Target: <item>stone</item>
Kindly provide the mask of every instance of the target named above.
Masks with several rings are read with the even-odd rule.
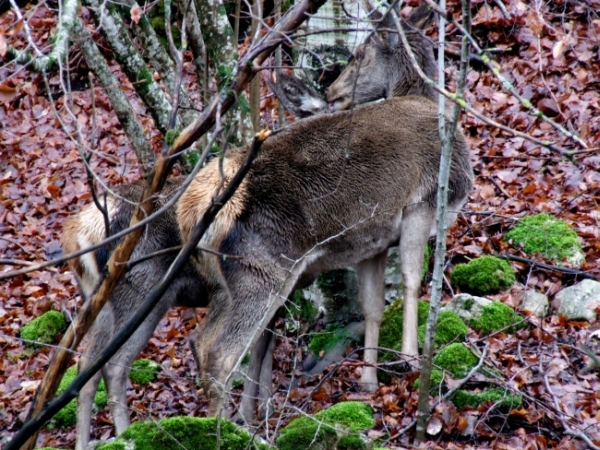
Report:
[[[469,324],[471,320],[479,318],[483,313],[484,307],[492,305],[492,301],[486,298],[474,296],[469,294],[458,294],[453,297],[453,299],[441,308],[440,311],[447,311],[447,310],[455,312],[465,323]]]
[[[564,289],[555,295],[555,299],[560,302],[558,313],[565,316],[570,320],[586,320],[592,322],[596,320],[597,316],[594,310],[600,306],[600,282],[586,279],[576,285]]]
[[[521,310],[528,312],[537,317],[544,317],[548,314],[549,306],[549,301],[547,296],[539,292],[531,290],[525,292],[523,298],[521,306]]]

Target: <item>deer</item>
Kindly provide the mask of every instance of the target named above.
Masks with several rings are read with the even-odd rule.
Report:
[[[76,431],[76,450],[83,450],[89,445],[93,401],[100,379],[104,378],[108,393],[109,405],[117,435],[122,433],[130,424],[126,395],[129,373],[133,362],[146,345],[164,314],[173,306],[207,307],[211,289],[197,273],[193,265],[188,262],[145,321],[102,369],[84,386],[78,397]],[[79,371],[86,369],[97,355],[138,308],[175,258],[176,253],[169,253],[143,260],[132,266],[117,284],[106,305],[98,315],[88,335],[86,347],[78,362]],[[106,236],[103,213],[93,203],[87,205],[77,214],[66,220],[61,237],[61,245],[64,253],[71,253],[101,242]],[[175,207],[169,207],[166,212],[147,225],[142,238],[132,254],[132,261],[151,255],[156,252],[181,245]],[[109,234],[115,234],[127,228],[136,204],[141,197],[144,187],[142,181],[116,187],[111,196],[106,196],[105,208],[110,224]],[[103,275],[103,271],[111,249],[105,246],[69,261],[69,266],[75,275],[84,299],[90,299]],[[185,177],[168,179],[160,197],[154,200],[157,208],[162,207],[181,185]]]
[[[155,306],[151,313],[128,341],[115,354],[111,359],[84,387],[78,395],[76,430],[76,450],[84,450],[89,446],[94,397],[102,377],[105,381],[116,434],[121,434],[130,424],[126,393],[131,365],[150,339],[159,322],[171,307],[206,308],[213,297],[219,297],[218,291],[223,288],[198,275],[192,263],[188,262]],[[179,247],[183,244],[177,222],[175,206],[170,206],[162,215],[146,225],[143,236],[131,256],[132,266],[118,282],[105,307],[101,310],[88,334],[85,350],[79,358],[78,367],[79,372],[86,369],[139,307],[176,258],[176,251],[153,255],[158,252]],[[75,252],[99,243],[107,237],[104,213],[92,202],[65,221],[61,236],[61,247],[65,254]],[[109,224],[109,234],[113,235],[127,228],[136,205],[144,191],[144,181],[117,186],[106,197],[105,208]],[[86,300],[91,298],[103,276],[105,266],[115,244],[103,246],[69,261],[69,266],[76,278],[82,297]],[[186,176],[169,178],[159,197],[154,200],[156,209],[163,207],[182,186]],[[253,356],[254,361],[273,357],[271,353],[265,354],[271,336],[265,332],[258,344],[260,355]],[[309,285],[315,280],[305,277],[299,281],[298,289]],[[191,353],[196,358],[194,345]],[[257,389],[252,385],[247,389]]]
[[[426,243],[435,233],[437,178],[441,148],[438,135],[436,95],[434,90],[424,83],[410,64],[407,51],[392,32],[377,32],[357,48],[352,62],[329,88],[324,99],[297,81],[276,93],[284,105],[298,116],[305,117],[264,142],[260,153],[238,191],[217,217],[199,246],[238,257],[221,260],[210,254],[198,252],[195,261],[198,273],[226,286],[226,308],[210,308],[206,318],[198,326],[194,345],[200,372],[210,397],[209,414],[220,411],[225,383],[246,348],[256,341],[301,276],[314,275],[321,271],[356,266],[359,282],[359,297],[366,323],[364,362],[360,383],[366,391],[377,389],[376,363],[379,329],[384,307],[383,291],[385,262],[388,248],[399,243],[404,290],[404,327],[402,352],[409,356],[417,356],[417,300],[421,281],[420,272]],[[228,152],[222,163],[214,162],[202,170],[182,196],[177,207],[178,220],[184,241],[209,203],[221,180],[221,170],[227,179],[233,175],[247,151],[246,147]],[[451,168],[448,225],[452,224],[474,185],[467,140],[459,129],[456,134]],[[421,6],[415,9],[403,24],[403,29],[420,66],[429,77],[436,78],[432,45],[421,33],[431,19],[431,12]],[[348,111],[353,106],[380,99],[385,101]],[[286,81],[290,76],[278,74],[278,80]]]
[[[390,12],[382,30],[374,33],[358,46],[350,63],[328,89],[325,96],[320,95],[307,84],[295,76],[280,71],[276,72],[277,82],[266,81],[278,99],[293,116],[300,119],[344,110],[384,98],[411,96],[420,96],[432,101],[437,101],[437,94],[433,88],[423,81],[411,63],[406,49],[395,32],[396,24]],[[270,351],[273,347],[263,333],[256,346],[257,351],[252,354],[248,372],[256,377],[247,377],[240,407],[240,416],[251,417],[254,410],[254,399],[258,398],[263,408],[269,395],[270,383]],[[424,5],[413,9],[408,18],[400,22],[407,40],[419,66],[429,78],[436,79],[436,66],[431,42],[423,33],[433,19],[433,11]],[[406,356],[414,356],[418,354],[415,312],[408,310],[416,307],[414,302],[406,301],[405,306],[402,351]],[[372,317],[363,309],[367,324],[364,358],[365,362],[376,363],[380,314],[379,310]],[[361,377],[361,388],[366,391],[373,391],[377,386],[377,373],[374,366],[364,367]],[[405,288],[407,298],[417,298],[419,286],[416,281]],[[384,16],[372,8],[371,18],[383,22]],[[360,280],[359,270],[359,290],[367,289]],[[260,394],[256,382],[260,378]],[[419,365],[413,359],[411,366]],[[451,216],[449,224],[455,220]]]

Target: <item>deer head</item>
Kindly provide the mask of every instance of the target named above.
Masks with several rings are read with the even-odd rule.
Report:
[[[332,111],[344,110],[356,105],[384,98],[409,95],[417,95],[435,99],[435,92],[419,76],[412,64],[407,51],[399,38],[392,11],[387,16],[384,30],[378,31],[357,48],[352,61],[327,91],[326,99]],[[436,71],[431,41],[422,34],[422,30],[428,26],[433,16],[432,11],[424,5],[413,10],[408,19],[400,22],[412,51],[415,55],[419,66],[430,78],[435,78]]]

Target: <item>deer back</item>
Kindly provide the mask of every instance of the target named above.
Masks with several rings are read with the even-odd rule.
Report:
[[[87,205],[77,214],[69,218],[64,224],[61,239],[61,245],[64,253],[69,253],[83,249],[100,242],[106,238],[104,216],[93,203]],[[174,206],[146,226],[144,233],[132,255],[132,260],[145,256],[157,251],[182,245]],[[106,196],[106,206],[110,227],[109,234],[113,235],[127,228],[136,205],[145,189],[142,181],[116,187],[113,195]],[[69,265],[75,274],[85,299],[89,297],[102,277],[108,260],[112,251],[122,239],[92,251],[69,261]],[[169,266],[176,253],[151,258],[133,267],[133,273],[140,272],[144,280],[158,281]],[[160,195],[155,201],[155,209],[162,207],[177,189],[181,187],[184,177],[169,179]],[[183,293],[178,296],[178,303],[187,304],[194,304],[198,301],[191,293],[188,299]],[[196,274],[190,265],[182,271],[182,279],[186,274],[190,280]],[[120,295],[137,296],[138,292],[131,292]],[[99,202],[105,203],[102,197]]]
[[[325,267],[345,267],[384,250],[397,239],[403,208],[413,204],[424,204],[435,209],[438,170],[441,144],[438,137],[436,104],[423,98],[407,97],[392,99],[354,111],[317,116],[296,122],[264,142],[260,153],[232,200],[218,216],[200,245],[227,253],[242,254],[247,250],[268,260],[275,259],[284,266],[318,246],[316,254],[332,254],[338,263],[324,262]],[[184,240],[209,204],[220,181],[218,161],[212,161],[195,179],[178,204],[178,216]],[[463,204],[472,186],[472,172],[465,137],[458,131],[454,152],[451,174],[450,204]],[[235,171],[248,148],[230,152],[224,159],[224,171],[227,176]],[[314,271],[321,270],[316,261]]]

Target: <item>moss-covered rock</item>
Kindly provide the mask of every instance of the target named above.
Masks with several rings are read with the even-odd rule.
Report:
[[[441,350],[433,359],[433,364],[449,372],[455,378],[464,378],[472,367],[473,368],[479,361],[478,357],[462,343],[453,343]]]
[[[509,263],[505,260],[486,255],[471,261],[466,264],[460,264],[455,267],[451,274],[451,280],[453,285],[461,290],[472,294],[479,295],[493,294],[511,287],[516,281],[515,273]]]
[[[363,403],[359,402],[350,401],[338,403],[317,413],[315,417],[320,420],[328,422],[342,425],[354,431],[360,431],[372,428],[375,423],[371,407]]]
[[[401,346],[403,331],[403,300],[398,299],[386,307],[383,316],[380,331],[379,346],[399,350]],[[418,326],[425,325],[429,312],[429,303],[424,301],[418,301]]]
[[[321,411],[313,417],[307,416],[292,420],[286,427],[282,429],[277,444],[279,450],[329,450],[334,448],[351,450],[352,449],[366,449],[366,444],[357,432],[374,427],[375,423],[372,410],[369,406],[359,402],[342,402]]]
[[[55,341],[58,335],[62,333],[66,329],[67,325],[66,319],[62,313],[52,310],[43,314],[22,327],[20,331],[20,337],[29,341],[34,341],[47,344]],[[37,344],[28,342],[27,346],[36,346]]]
[[[494,301],[489,305],[484,307],[481,316],[470,321],[470,326],[485,335],[505,328],[508,333],[514,332],[516,328],[525,326],[523,319],[519,314],[515,313],[513,309],[503,303]]]
[[[454,342],[460,342],[464,340],[469,331],[467,326],[461,318],[454,311],[441,311],[438,317],[438,321],[435,338],[435,344],[438,346],[442,346]],[[419,346],[423,346],[426,329],[426,324],[423,324],[418,327],[418,338]]]
[[[76,425],[76,399],[73,399],[54,416],[48,424],[48,428],[67,428]],[[57,396],[63,393],[73,381],[77,377],[78,371],[76,366],[71,366],[65,373],[61,381],[57,390]],[[97,391],[94,398],[94,405],[99,409],[104,408],[108,402],[108,396],[106,387],[103,379],[99,384]]]
[[[506,239],[511,240],[515,244],[521,245],[526,254],[539,254],[548,259],[559,261],[565,258],[573,265],[580,265],[584,259],[581,245],[579,242],[576,232],[570,228],[566,222],[544,213],[524,217],[517,223],[515,227],[506,234]]]
[[[486,402],[490,402],[495,405],[495,407],[503,410],[507,410],[519,408],[522,404],[522,397],[519,395],[512,395],[501,388],[495,388],[491,389],[487,389],[481,392],[474,393],[463,390],[458,390],[452,395],[451,400],[458,409],[463,409],[468,406],[475,408]]]
[[[155,380],[157,375],[162,369],[161,365],[149,359],[139,359],[133,362],[129,377],[132,382],[143,385],[147,384]]]
[[[312,322],[319,313],[313,302],[305,298],[302,290],[296,290],[293,294],[291,301],[286,303],[286,315],[291,318],[307,322]]]
[[[217,418],[199,418],[186,416],[166,418],[156,421],[145,421],[135,422],[122,433],[116,441],[96,446],[96,450],[123,450],[133,443],[134,450],[170,450],[178,448],[185,448],[197,450],[213,450],[217,448],[217,437],[218,435],[219,448],[223,450],[242,450],[251,449],[266,450],[270,448],[265,444],[252,442],[252,438],[249,433],[226,420],[222,419],[218,422]]]
[[[352,338],[345,333],[344,333],[342,328],[337,324],[329,324],[323,331],[315,332],[310,335],[309,348],[313,353],[318,354],[323,351],[327,351],[328,350],[340,342],[344,342],[348,341]]]

